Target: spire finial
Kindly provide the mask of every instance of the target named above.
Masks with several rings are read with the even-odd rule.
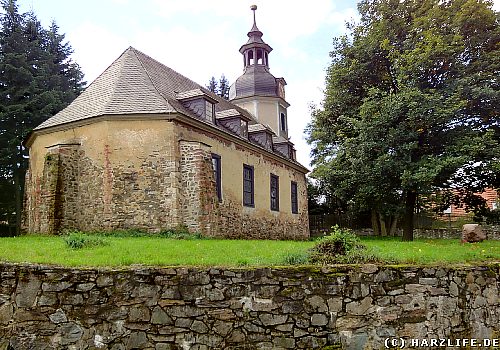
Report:
[[[253,17],[254,27],[256,24],[256,17],[255,12],[257,9],[257,5],[251,5],[250,9],[253,11]]]

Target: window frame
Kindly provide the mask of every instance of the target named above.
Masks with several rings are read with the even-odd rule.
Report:
[[[284,132],[287,132],[287,125],[286,114],[282,112],[280,112],[280,130]]]
[[[255,207],[255,184],[254,167],[250,165],[244,164],[243,165],[243,193],[242,191],[243,199],[243,205],[247,207]],[[250,192],[245,190],[245,185],[246,181],[250,183]],[[245,197],[246,192],[250,194],[250,202],[246,202],[246,195]],[[250,179],[246,179],[245,176],[245,171],[248,171],[250,175]]]
[[[271,173],[270,176],[270,210],[275,211],[279,211],[279,176],[276,175]],[[276,184],[275,193],[275,198],[273,198],[273,180],[275,180],[275,186]]]
[[[222,197],[222,184],[221,163],[221,156],[217,154],[213,153],[212,154],[212,163],[216,185],[216,191],[219,203],[221,203],[223,198]],[[214,164],[214,160],[216,160],[216,164]]]
[[[298,187],[297,182],[293,181],[291,181],[291,205],[291,210],[292,214],[298,214]],[[295,188],[295,192],[294,190]]]

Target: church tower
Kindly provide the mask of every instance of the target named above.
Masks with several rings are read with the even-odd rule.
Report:
[[[285,99],[285,89],[286,81],[282,78],[276,78],[270,73],[269,62],[269,55],[273,48],[262,40],[263,33],[257,27],[255,18],[256,4],[251,6],[253,13],[253,26],[247,35],[249,40],[238,50],[243,56],[244,73],[230,86],[229,97],[230,101],[247,110],[252,114],[259,123],[269,126],[278,137],[282,141],[288,140],[288,130],[287,109],[289,106]]]

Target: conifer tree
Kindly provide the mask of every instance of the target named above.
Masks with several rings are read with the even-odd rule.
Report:
[[[215,94],[219,93],[218,92],[217,82],[214,77],[213,75],[209,81],[208,85],[206,87],[207,89]]]
[[[0,193],[0,219],[16,225],[16,234],[20,231],[24,183],[27,166],[28,154],[22,143],[32,129],[70,103],[84,88],[83,74],[78,66],[70,58],[72,51],[70,45],[64,42],[64,35],[59,34],[57,24],[53,23],[47,31],[43,28],[34,13],[21,14],[15,0],[0,0],[4,13],[0,18],[0,187],[7,190]]]
[[[218,91],[218,95],[227,100],[229,99],[229,89],[230,87],[229,82],[226,78],[224,74],[222,74],[220,79],[219,82]]]

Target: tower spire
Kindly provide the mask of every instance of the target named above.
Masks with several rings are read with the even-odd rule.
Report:
[[[254,30],[258,31],[258,29],[256,25],[256,15],[257,5],[251,5],[250,9],[253,11],[253,23],[252,30],[250,31],[254,31]]]

